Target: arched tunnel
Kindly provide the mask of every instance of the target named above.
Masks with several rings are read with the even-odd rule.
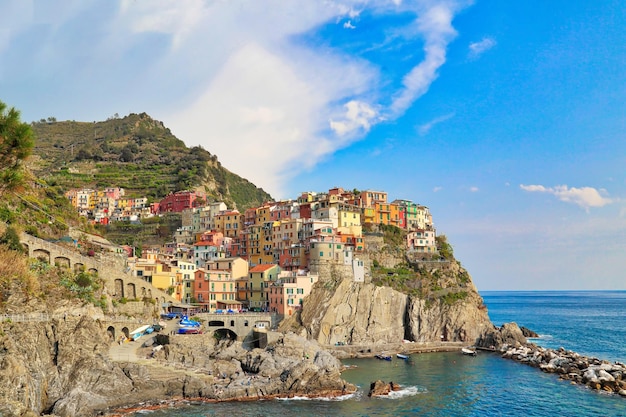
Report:
[[[235,332],[229,329],[223,328],[221,328],[214,331],[214,333],[215,337],[219,340],[237,340],[238,336]]]

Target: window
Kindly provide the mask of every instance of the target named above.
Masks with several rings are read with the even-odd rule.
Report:
[[[300,288],[297,288],[297,294],[302,294],[304,293],[304,289]]]
[[[293,288],[289,288],[286,290],[287,294],[293,294]]]
[[[191,283],[190,282],[186,282],[186,288],[190,288],[191,287]]]

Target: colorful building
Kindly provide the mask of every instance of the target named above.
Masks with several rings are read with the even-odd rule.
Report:
[[[280,273],[278,279],[267,288],[268,301],[269,311],[278,313],[278,314],[287,316],[291,315],[302,308],[303,300],[311,291],[314,285],[318,280],[318,276],[309,274],[300,274],[293,272],[284,272]]]
[[[279,265],[271,264],[261,264],[253,267],[249,270],[248,291],[248,304],[250,309],[256,311],[269,311],[269,298],[267,290],[272,283],[276,282],[280,269]]]

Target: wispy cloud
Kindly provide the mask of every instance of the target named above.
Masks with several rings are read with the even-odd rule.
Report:
[[[433,188],[433,192],[437,193],[438,192],[442,190],[444,188],[440,186],[436,186]]]
[[[436,125],[450,119],[455,116],[455,113],[450,113],[436,118],[428,122],[423,124],[418,127],[418,133],[422,136],[423,136],[430,132],[431,129]]]
[[[479,188],[475,186],[473,186],[469,188],[469,191],[474,193],[479,191]]]
[[[587,210],[592,207],[602,207],[615,201],[607,196],[608,193],[603,189],[596,189],[592,187],[584,187],[580,188],[572,187],[570,188],[566,185],[560,185],[553,187],[546,187],[542,185],[527,185],[521,184],[520,188],[525,191],[530,192],[536,192],[552,194],[562,201],[575,204]]]
[[[423,61],[412,69],[403,79],[403,88],[396,93],[390,107],[390,113],[397,116],[404,113],[413,102],[427,92],[430,86],[438,76],[437,70],[446,62],[447,45],[456,37],[456,32],[452,25],[452,19],[460,5],[453,2],[447,2],[433,3],[429,2],[426,8],[418,11],[417,30],[425,39],[424,50],[425,56]]]
[[[343,28],[348,29],[355,29],[356,27],[356,26],[352,24],[350,20],[349,20],[343,24]]]
[[[496,46],[496,42],[493,38],[485,37],[481,41],[469,43],[469,51],[468,56],[472,59],[476,59],[480,57],[483,53],[491,49]]]

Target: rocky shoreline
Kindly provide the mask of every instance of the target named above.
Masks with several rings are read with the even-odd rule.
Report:
[[[548,349],[532,344],[516,347],[510,346],[502,346],[502,358],[510,359],[539,369],[544,372],[557,374],[560,379],[570,381],[574,384],[582,384],[595,390],[618,394],[622,397],[626,397],[626,365],[618,362],[612,363],[592,357],[587,357],[563,348],[555,349]]]
[[[499,327],[495,327],[483,333],[477,341],[476,346],[481,349],[500,353],[503,358],[514,360],[522,364],[538,368],[545,373],[553,373],[558,375],[560,379],[569,381],[573,384],[581,384],[598,391],[616,394],[622,397],[626,397],[626,365],[618,362],[613,363],[593,357],[587,357],[563,348],[555,349],[544,348],[527,341],[526,337],[538,337],[536,333],[523,327],[519,327],[516,323],[507,323]]]

